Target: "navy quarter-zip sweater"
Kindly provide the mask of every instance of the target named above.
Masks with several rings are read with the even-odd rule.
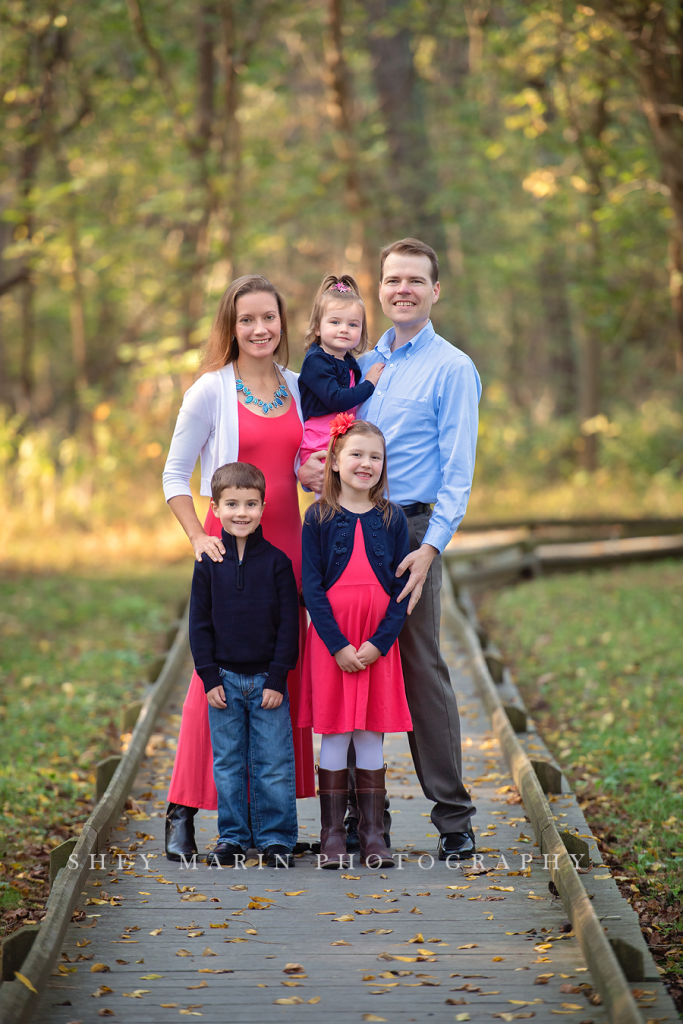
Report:
[[[332,413],[345,412],[361,404],[371,397],[374,392],[374,385],[369,381],[362,381],[362,372],[356,359],[348,352],[342,361],[324,351],[319,344],[312,344],[306,353],[298,381],[300,393],[302,413],[304,420]],[[354,374],[355,386],[351,387],[351,373]]]
[[[266,540],[260,526],[247,538],[242,562],[238,560],[236,538],[222,530],[222,540],[226,551],[222,562],[213,562],[205,552],[195,565],[191,593],[189,624],[189,638],[196,670],[202,681],[206,692],[221,684],[220,668],[244,675],[269,674],[264,687],[284,693],[288,674],[296,665],[298,658],[299,624],[299,608],[297,587],[291,561],[286,554]]]
[[[303,595],[314,627],[332,656],[350,643],[334,619],[327,592],[341,576],[351,557],[357,521],[360,520],[368,560],[379,582],[390,597],[386,613],[373,636],[368,638],[385,656],[398,637],[407,615],[408,597],[398,604],[396,600],[405,586],[407,575],[397,579],[395,574],[397,567],[410,551],[407,518],[399,506],[390,503],[391,519],[385,526],[383,512],[376,508],[360,515],[344,509],[320,523],[317,503],[306,510],[302,536],[303,569]]]

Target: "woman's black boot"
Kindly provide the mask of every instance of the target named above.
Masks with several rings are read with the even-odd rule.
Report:
[[[165,830],[165,850],[167,859],[174,861],[180,861],[182,856],[188,859],[198,852],[195,840],[194,827],[194,817],[197,812],[197,808],[193,808],[182,805],[171,803],[167,807]]]

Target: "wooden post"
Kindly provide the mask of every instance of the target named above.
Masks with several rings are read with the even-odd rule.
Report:
[[[40,925],[25,925],[2,940],[1,951],[1,981],[6,982],[14,981],[15,972],[20,970],[27,956],[40,929]]]
[[[642,951],[633,946],[626,941],[620,938],[610,938],[609,941],[618,960],[626,978],[630,982],[639,982],[643,981],[645,976]]]
[[[562,774],[560,770],[549,761],[531,760],[531,764],[545,794],[553,794],[562,792]]]
[[[121,755],[113,755],[104,759],[96,764],[96,804],[101,800],[121,760]]]
[[[136,700],[125,706],[122,711],[121,722],[121,733],[131,732],[135,726],[144,702],[141,700]]]
[[[78,839],[74,837],[67,840],[55,848],[50,852],[49,869],[49,883],[51,888],[58,872],[62,868],[66,866],[70,855],[75,847]]]
[[[484,657],[491,676],[493,680],[496,684],[503,684],[504,663],[502,657],[499,651],[495,648],[491,648],[484,652]]]
[[[585,868],[590,867],[589,845],[582,839],[567,830],[565,830],[558,833],[568,853],[577,855],[578,859],[578,866]]]
[[[506,704],[503,707],[506,714],[515,733],[522,733],[527,731],[527,716],[524,710],[514,705]]]

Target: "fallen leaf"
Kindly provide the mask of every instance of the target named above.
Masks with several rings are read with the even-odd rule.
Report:
[[[217,929],[226,929],[230,926],[229,925],[228,923],[210,923],[210,928]]]
[[[245,929],[246,934],[254,935],[258,935],[258,931],[257,930],[252,928],[247,928],[249,929]]]
[[[206,946],[202,954],[202,956],[217,956],[218,954],[211,950],[209,946]]]
[[[94,998],[101,998],[103,995],[108,994],[113,992],[113,989],[105,985],[102,985],[94,992],[90,995]]]
[[[377,935],[385,935],[393,933],[393,929],[378,929],[376,932]]]
[[[193,956],[194,954],[184,949],[179,949],[181,950],[176,951],[176,956],[180,956],[184,957],[189,956]]]
[[[284,895],[289,896],[296,896],[304,894],[310,891],[308,890],[301,890],[299,891],[291,891],[289,892],[285,891]]]
[[[114,1011],[108,1008],[103,1008],[99,1010],[98,1015],[102,1017],[109,1016],[113,1016],[115,1015]]]
[[[388,1018],[384,1018],[371,1013],[367,1013],[362,1016],[362,1021],[379,1022],[386,1022]]]
[[[501,962],[505,960],[505,958],[501,956],[496,956],[492,958],[492,962]]]
[[[462,886],[454,885],[450,885],[446,887],[446,888],[450,890],[465,890],[470,888],[472,886],[468,885]]]
[[[355,920],[353,915],[348,914],[333,918],[333,921],[340,922],[347,922]]]
[[[457,948],[459,949],[466,949],[477,948],[478,944],[474,943],[470,943],[468,944],[462,945]]]
[[[208,898],[207,896],[199,893],[192,893],[185,896],[181,896],[181,901],[194,902],[205,902]]]
[[[110,967],[102,963],[96,963],[92,965],[90,969],[92,973],[101,973],[110,972]]]
[[[178,1004],[176,1003],[172,1003],[174,1004],[158,1004],[163,1008],[177,1008]]]
[[[242,883],[227,887],[233,891],[247,891],[249,887],[245,884]]]
[[[305,1000],[297,996],[286,998],[281,998],[274,1000],[274,1004],[279,1005],[292,1005],[303,1004]]]
[[[190,986],[186,986],[186,989],[189,990],[202,989],[208,987],[208,982],[203,979],[199,984]]]
[[[156,980],[162,978],[163,976],[159,974],[151,974],[144,976],[140,976],[140,980]]]
[[[574,1011],[582,1009],[582,1004],[564,1003],[559,1004],[563,1009],[568,1010]]]
[[[163,927],[154,930],[149,933],[152,936],[157,936],[163,933]]]
[[[457,1021],[465,1021],[470,1020],[470,1017],[468,1013],[461,1013],[456,1015],[454,1019]]]
[[[18,980],[27,988],[33,993],[38,994],[30,979],[20,972],[15,971],[15,978]]]
[[[308,1000],[308,1004],[316,1004],[320,1002],[321,1001],[321,997],[319,996],[315,996]]]
[[[302,982],[289,980],[280,981],[282,985],[288,987],[303,987]]]
[[[415,907],[410,910],[410,913],[419,914],[423,913],[416,907]]]
[[[421,944],[425,941],[422,933],[418,932],[412,939],[408,940],[408,943],[417,943]]]
[[[283,973],[290,975],[297,974],[301,974],[305,971],[305,967],[298,963],[287,963],[283,969]]]
[[[515,891],[513,886],[503,886],[493,885],[487,887],[487,889],[500,891],[511,892]]]
[[[338,940],[329,944],[332,946],[350,946],[353,945],[349,943],[344,940]]]
[[[198,969],[198,973],[204,973],[221,974],[234,973],[234,969],[223,969],[203,968]]]
[[[123,995],[125,997],[136,998],[141,998],[145,994],[149,994],[150,990],[134,990],[133,992],[127,993],[124,992]]]
[[[341,876],[340,874],[340,879],[349,880],[360,880],[361,876],[354,876],[347,874],[342,874]]]

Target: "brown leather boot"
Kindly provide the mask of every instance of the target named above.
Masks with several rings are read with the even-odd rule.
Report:
[[[327,863],[321,863],[321,867],[328,869],[336,869],[349,866],[346,851],[346,831],[344,825],[344,816],[346,811],[348,796],[348,768],[333,771],[317,768],[318,774],[321,819],[320,854],[328,858]]]
[[[383,832],[383,824],[385,797],[385,765],[382,769],[372,770],[356,768],[355,773],[357,802],[360,816],[359,831],[361,859],[371,869],[394,866],[394,861],[388,854]],[[367,864],[368,858],[371,858],[371,863]]]

